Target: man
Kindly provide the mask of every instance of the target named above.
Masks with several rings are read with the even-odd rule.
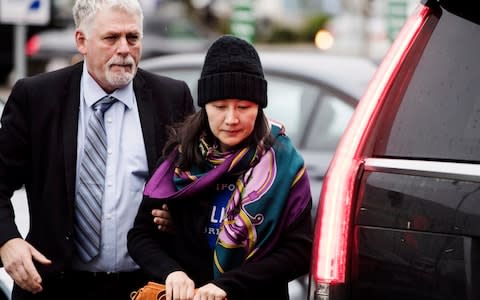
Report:
[[[140,202],[145,181],[154,168],[164,142],[168,125],[181,120],[194,111],[191,95],[184,82],[158,76],[137,68],[141,55],[143,13],[137,0],[79,0],[74,4],[73,13],[76,26],[75,38],[78,49],[85,61],[56,71],[18,80],[13,88],[1,119],[0,140],[0,257],[5,268],[15,282],[12,299],[129,299],[129,293],[147,282],[127,252],[126,235],[132,224]],[[23,185],[27,191],[30,214],[30,231],[24,241],[14,222],[14,215],[10,200],[12,193]]]

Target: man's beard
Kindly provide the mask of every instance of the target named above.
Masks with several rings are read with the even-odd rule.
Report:
[[[125,86],[130,83],[130,82],[134,77],[136,73],[137,67],[134,60],[130,55],[124,58],[117,57],[113,57],[107,64],[106,74],[105,74],[107,82],[115,88],[121,88]],[[124,72],[115,72],[111,71],[111,65],[127,65],[130,69],[129,71],[125,70]]]

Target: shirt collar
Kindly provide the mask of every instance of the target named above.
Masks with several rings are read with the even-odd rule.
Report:
[[[83,66],[83,70],[82,79],[83,85],[82,89],[84,94],[85,103],[90,107],[96,102],[100,99],[107,95],[103,89],[99,85],[88,72],[85,61]],[[133,99],[134,95],[133,88],[133,81],[130,81],[128,85],[122,88],[116,90],[110,95],[115,97],[121,102],[129,109],[133,106]]]

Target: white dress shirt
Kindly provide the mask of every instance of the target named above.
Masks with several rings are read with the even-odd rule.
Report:
[[[83,270],[95,272],[111,272],[132,271],[139,268],[127,253],[127,232],[133,225],[134,219],[141,201],[143,190],[148,173],[148,168],[146,154],[137,105],[132,82],[125,87],[114,91],[111,95],[119,99],[104,113],[104,120],[107,137],[107,155],[105,186],[102,207],[101,245],[100,254],[90,262],[85,264],[75,255],[73,267],[76,270]],[[87,72],[85,62],[81,81],[80,106],[79,111],[77,161],[77,180],[76,185],[78,189],[78,172],[83,155],[84,140],[89,117],[93,113],[92,105],[107,94]]]

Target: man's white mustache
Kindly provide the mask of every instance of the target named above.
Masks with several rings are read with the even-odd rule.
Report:
[[[133,57],[129,56],[128,57],[122,58],[115,58],[111,60],[108,64],[109,67],[113,65],[134,65],[135,61],[134,61]]]

